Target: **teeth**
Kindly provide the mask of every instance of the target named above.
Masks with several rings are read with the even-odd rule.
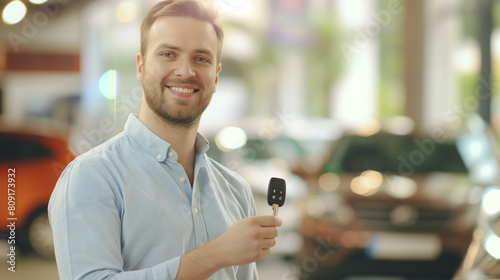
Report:
[[[183,93],[195,93],[193,92],[196,90],[187,88],[175,87],[170,87],[170,89]]]

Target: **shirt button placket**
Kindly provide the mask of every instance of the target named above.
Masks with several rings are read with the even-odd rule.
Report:
[[[198,208],[197,207],[193,207],[193,218],[195,230],[195,242],[201,245],[204,241],[206,241],[203,236],[202,232],[204,232],[203,227],[204,227],[203,223],[201,219],[202,219],[201,215],[198,213],[200,212]]]

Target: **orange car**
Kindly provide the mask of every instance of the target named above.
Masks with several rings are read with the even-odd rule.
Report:
[[[61,173],[69,162],[74,159],[74,155],[68,150],[68,146],[64,136],[51,133],[36,131],[31,128],[12,128],[6,129],[3,124],[0,128],[0,181],[3,189],[0,193],[0,221],[0,237],[7,239],[9,247],[15,244],[21,251],[33,250],[41,256],[49,258],[53,257],[53,249],[52,232],[48,220],[47,207],[50,196]]]

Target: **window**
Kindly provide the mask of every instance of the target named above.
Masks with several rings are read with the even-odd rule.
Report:
[[[22,161],[40,159],[49,157],[51,153],[50,149],[39,143],[33,140],[10,135],[8,134],[0,134],[0,163],[3,163],[17,161]]]

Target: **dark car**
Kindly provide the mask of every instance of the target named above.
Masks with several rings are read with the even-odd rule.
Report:
[[[304,215],[300,229],[304,244],[301,254],[301,275],[305,279],[345,279],[350,275],[363,276],[372,275],[414,277],[410,279],[450,279],[458,268],[471,242],[479,204],[474,199],[481,187],[471,180],[468,168],[457,145],[457,138],[419,135],[398,135],[381,132],[370,136],[345,135],[335,143],[331,153],[318,173],[306,174],[311,192],[304,205]]]
[[[52,232],[48,220],[47,207],[50,196],[61,173],[68,163],[75,158],[69,150],[65,136],[60,134],[50,133],[48,131],[26,126],[13,128],[2,125],[0,129],[0,179],[2,183],[2,190],[0,194],[1,207],[0,212],[0,219],[5,222],[0,223],[0,237],[6,238],[9,246],[14,245],[22,252],[33,250],[40,255],[47,258],[52,258],[54,254],[53,247]]]

